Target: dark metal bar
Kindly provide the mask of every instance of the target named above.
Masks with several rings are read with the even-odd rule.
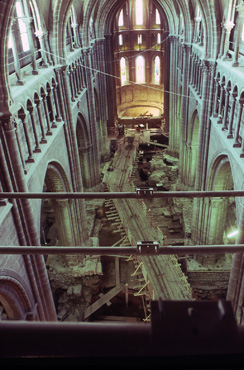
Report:
[[[201,254],[211,254],[234,253],[244,253],[244,244],[239,244],[237,245],[219,245],[197,246],[163,246],[158,248],[157,252],[150,251],[139,251],[137,247],[89,247],[84,246],[84,247],[73,246],[67,247],[50,247],[42,246],[44,247],[22,246],[0,246],[0,254],[27,255],[102,255],[126,256],[133,255],[146,255],[150,256],[161,255],[172,255]]]
[[[139,323],[138,324],[126,323],[72,323],[28,322],[15,322],[8,321],[0,323],[1,337],[5,339],[1,341],[0,352],[1,359],[5,358],[42,357],[59,357],[63,362],[65,358],[109,357],[109,363],[117,356],[126,356],[126,362],[130,361],[129,356],[138,357],[138,360],[142,360],[147,356],[183,356],[198,355],[198,361],[200,360],[199,355],[206,356],[209,352],[207,340],[204,336],[199,335],[194,337],[187,334],[185,339],[180,342],[178,336],[172,337],[179,331],[172,322],[174,329],[173,334],[161,344],[161,339],[157,337],[153,338],[151,329],[151,325]],[[239,334],[239,338],[238,342],[229,343],[232,337],[231,333],[227,349],[225,343],[226,337],[224,336],[221,343],[215,342],[211,351],[211,355],[216,354],[243,355],[243,328],[238,325],[237,330]],[[152,339],[156,340],[157,346],[154,345]],[[233,365],[233,357],[231,365]],[[182,358],[180,358],[182,365]]]
[[[156,198],[194,198],[217,197],[235,197],[244,196],[244,190],[231,190],[229,191],[188,191],[182,191],[174,192],[176,191],[160,192],[161,191],[153,192],[147,196],[133,192],[78,192],[68,193],[64,192],[56,193],[47,192],[43,193],[21,192],[1,192],[1,198],[12,199],[129,199]]]
[[[149,354],[152,350],[150,326],[145,324],[131,324],[125,323],[121,324],[105,323],[71,323],[9,322],[0,322],[1,337],[7,340],[1,341],[0,352],[0,357],[39,356],[67,356],[84,357],[97,355],[95,356],[128,355],[134,356],[137,355],[143,355],[143,352]]]

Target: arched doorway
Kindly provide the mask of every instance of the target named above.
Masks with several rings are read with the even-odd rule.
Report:
[[[31,294],[19,275],[13,271],[3,270],[0,274],[0,316],[1,320],[25,320],[27,321],[38,320],[38,314],[34,309],[34,301],[30,298]]]

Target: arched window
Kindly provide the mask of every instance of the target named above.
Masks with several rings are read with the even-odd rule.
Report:
[[[154,79],[156,84],[159,84],[160,82],[160,60],[159,56],[157,56],[155,57],[154,66]]]
[[[123,37],[120,33],[119,38],[119,45],[122,46],[123,44]]]
[[[156,23],[158,25],[162,24],[161,23],[160,15],[158,9],[156,9],[156,15],[155,13]]]
[[[23,21],[24,15],[22,4],[20,1],[17,1],[16,4],[16,14],[17,14],[19,30],[21,38],[23,51],[25,52],[30,50],[30,47],[28,39],[27,28],[25,22]]]
[[[118,21],[118,25],[119,27],[124,26],[124,17],[123,8],[120,12],[119,18]]]
[[[136,82],[139,83],[145,83],[145,61],[144,57],[140,56],[139,55],[136,59]]]
[[[157,44],[161,44],[161,33],[157,33]]]
[[[143,25],[143,0],[136,0],[136,25]]]
[[[123,56],[120,61],[120,65],[121,79],[121,86],[125,85],[126,81],[126,60]]]
[[[23,86],[23,75],[21,68],[25,67],[28,65],[32,66],[32,74],[38,74],[38,60],[40,64],[42,62],[38,59],[41,57],[41,53],[39,52],[40,46],[36,31],[38,31],[38,19],[33,15],[34,9],[33,4],[35,4],[34,0],[31,2],[21,0],[17,0],[15,4],[8,42],[8,60],[9,72],[12,76],[12,78],[16,77],[16,83]]]

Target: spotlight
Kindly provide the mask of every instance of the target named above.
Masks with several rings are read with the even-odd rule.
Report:
[[[238,234],[238,232],[240,231],[236,230],[226,236],[228,237],[229,238],[230,238]]]

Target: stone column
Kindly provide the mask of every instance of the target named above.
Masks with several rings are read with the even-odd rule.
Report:
[[[35,101],[37,108],[38,115],[41,129],[42,135],[41,143],[44,144],[42,143],[47,143],[46,136],[46,135],[43,122],[42,117],[41,107],[42,99],[39,98],[39,100]]]
[[[233,259],[228,288],[227,295],[226,299],[232,302],[232,306],[235,313],[240,315],[240,310],[243,303],[243,298],[244,288],[243,284],[244,272],[244,258],[243,253],[235,253]],[[242,201],[240,207],[240,216],[238,222],[238,228],[239,232],[237,237],[236,244],[244,244],[244,206]]]
[[[31,23],[33,20],[33,19],[29,17],[22,18],[22,20],[25,23],[27,32],[29,45],[31,53],[32,63],[32,69],[33,67],[32,73],[33,75],[37,75],[38,73],[38,69],[36,59],[36,52],[34,46],[32,34],[32,30]]]
[[[23,110],[20,114],[19,112],[19,118],[21,119],[23,126],[25,134],[27,146],[28,147],[28,151],[29,155],[27,161],[29,163],[33,163],[34,161],[33,152],[30,138],[29,133],[29,131],[27,127],[26,113]]]
[[[239,56],[240,41],[243,28],[244,14],[244,3],[242,2],[243,3],[237,6],[236,5],[236,9],[239,14],[237,29],[236,42],[235,41],[234,59],[232,65],[234,67],[240,66],[239,65],[239,60],[238,62]]]
[[[12,19],[12,23],[11,28],[12,36],[13,48],[12,48],[14,60],[15,70],[16,75],[17,79],[17,85],[22,85],[24,84],[23,79],[23,75],[20,66],[18,53],[17,44],[15,36],[16,19]]]
[[[87,94],[88,108],[91,134],[93,149],[92,151],[93,155],[92,181],[91,182],[92,186],[98,185],[101,181],[100,171],[99,167],[100,161],[98,149],[99,142],[98,141],[98,128],[96,123],[95,106],[95,101],[93,81],[91,71],[91,54],[88,49],[85,54],[85,64],[88,68],[86,69],[87,83]]]
[[[232,21],[228,21],[222,26],[223,30],[223,44],[222,48],[223,52],[222,58],[223,60],[227,60],[231,59],[228,57],[229,48],[230,38],[230,34],[233,27],[234,27],[234,23]]]
[[[218,114],[218,118],[217,122],[218,124],[222,124],[222,114],[223,102],[223,98],[225,90],[225,87],[223,83],[221,83],[221,87],[219,104]]]
[[[236,127],[235,132],[235,144],[234,142],[233,147],[241,147],[241,143],[239,141],[239,137],[241,121],[242,117],[243,109],[244,99],[242,98],[240,99],[239,100],[239,107],[238,118]]]
[[[227,130],[228,126],[227,125],[228,109],[229,105],[230,91],[230,87],[226,87],[225,104],[225,109],[223,123],[222,131]]]
[[[57,92],[58,84],[56,81],[55,84],[53,86],[54,97],[56,109],[57,116],[56,117],[56,121],[61,122],[62,120],[59,104],[60,104],[58,96],[58,90]]]
[[[55,112],[53,102],[53,97],[52,92],[53,94],[53,88],[54,90],[53,86],[50,86],[50,89],[48,89],[48,94],[50,101],[51,109],[52,117],[51,128],[57,128],[57,125],[55,119]]]
[[[50,136],[52,135],[50,121],[49,113],[48,109],[47,100],[47,95],[46,93],[42,96],[44,107],[45,113],[47,125],[47,130],[46,135]]]
[[[32,124],[34,136],[35,138],[35,145],[36,143],[34,151],[36,153],[40,153],[41,151],[39,143],[39,140],[37,132],[35,119],[34,114],[34,108],[32,107],[31,106],[28,110],[29,112]]]
[[[215,80],[215,95],[214,104],[213,113],[213,117],[218,117],[218,99],[219,83],[220,79],[216,77]]]
[[[41,30],[39,30],[35,32],[35,35],[38,37],[41,49],[42,61],[42,67],[44,68],[48,68],[48,61],[45,48],[44,36],[44,32]]]
[[[181,182],[185,183],[184,182],[184,169],[185,171],[184,164],[184,158],[183,154],[184,146],[183,142],[186,141],[186,135],[187,123],[186,121],[187,117],[186,110],[187,112],[188,102],[188,75],[190,59],[190,45],[184,44],[183,49],[183,55],[182,82],[182,103],[181,110],[182,108],[181,114],[180,131],[181,129],[180,135],[181,139],[180,148],[180,160],[181,162],[179,166],[180,176]]]
[[[228,133],[227,138],[233,138],[233,125],[235,109],[236,101],[237,94],[234,92],[232,92],[231,99],[232,100],[231,109],[230,119]]]
[[[71,101],[74,102],[75,102],[75,91],[73,82],[73,78],[72,67],[69,67],[68,73],[70,86],[71,94]]]

